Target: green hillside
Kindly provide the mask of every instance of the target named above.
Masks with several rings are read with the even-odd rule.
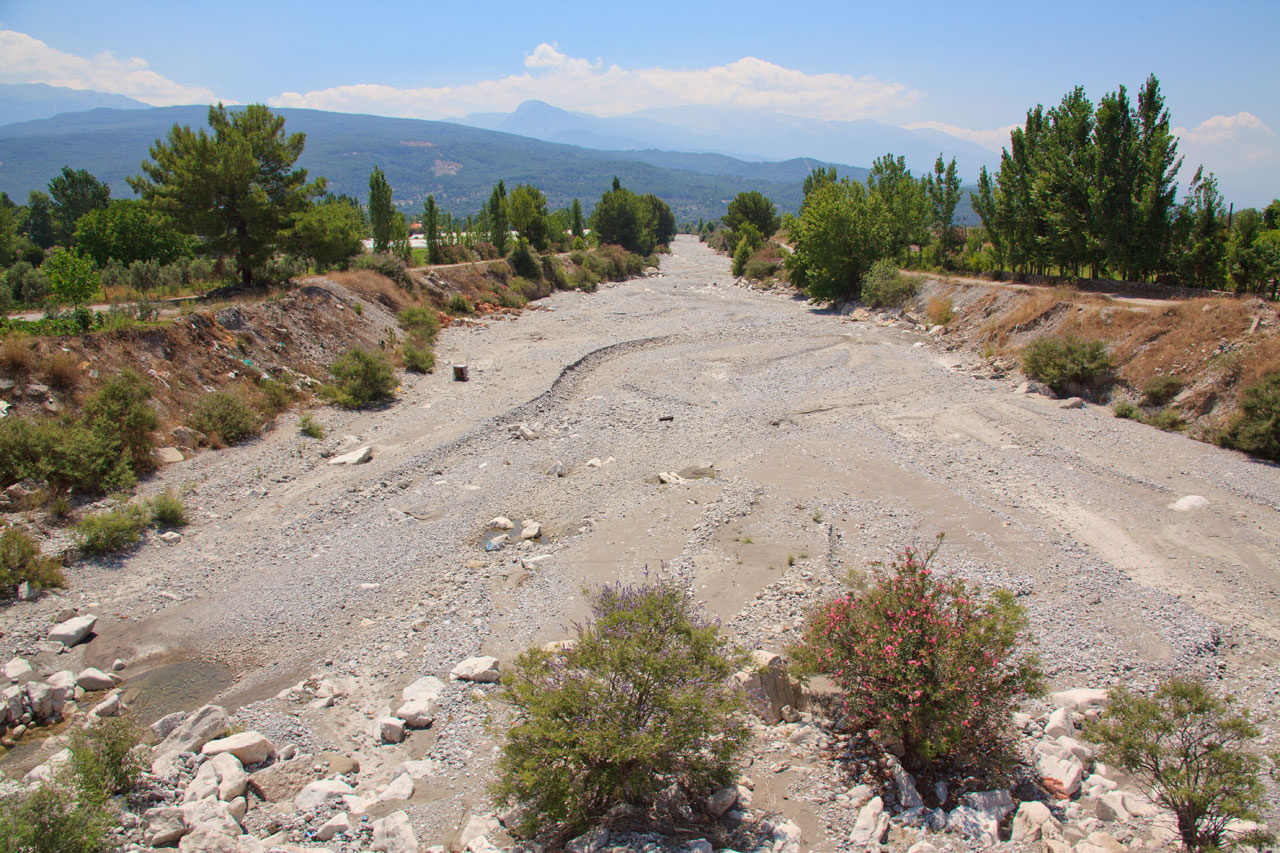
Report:
[[[757,189],[771,197],[782,210],[797,210],[801,197],[800,180],[769,180],[732,174],[736,168],[717,155],[675,155],[692,168],[671,168],[613,152],[596,151],[447,123],[283,108],[287,131],[307,133],[307,147],[299,163],[313,174],[327,176],[331,191],[366,197],[369,172],[379,164],[394,187],[396,204],[417,211],[430,193],[442,207],[462,216],[476,212],[499,178],[511,186],[528,181],[544,189],[552,208],[566,206],[577,196],[588,209],[617,175],[628,188],[641,193],[654,193],[667,201],[680,220],[721,216],[728,201],[742,190]],[[0,190],[21,201],[32,188],[41,188],[65,165],[86,169],[110,184],[116,197],[132,196],[124,178],[137,173],[150,145],[175,123],[204,127],[207,108],[195,106],[122,111],[102,109],[0,127]],[[737,172],[778,165],[735,162]],[[715,173],[695,171],[698,165],[714,162]]]

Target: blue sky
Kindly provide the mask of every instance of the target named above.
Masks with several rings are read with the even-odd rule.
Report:
[[[435,118],[509,109],[531,96],[561,107],[605,115],[680,103],[757,107],[821,118],[865,118],[908,127],[930,126],[997,149],[1007,140],[1007,131],[1036,102],[1052,104],[1077,83],[1095,99],[1122,83],[1135,90],[1150,72],[1159,76],[1187,157],[1217,172],[1233,195],[1247,194],[1249,204],[1280,194],[1280,80],[1273,63],[1280,22],[1278,0],[1202,2],[947,3],[749,2],[543,3],[240,2],[0,1],[0,82],[44,82],[116,92],[157,104],[225,100]]]

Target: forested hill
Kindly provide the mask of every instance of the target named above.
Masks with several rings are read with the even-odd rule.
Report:
[[[392,185],[396,204],[417,211],[430,193],[442,208],[460,215],[475,213],[500,178],[510,187],[526,181],[543,189],[552,208],[568,206],[574,197],[589,206],[617,175],[628,188],[640,193],[653,193],[668,202],[679,220],[717,217],[740,190],[760,190],[784,211],[797,211],[802,197],[802,181],[812,168],[829,163],[800,159],[777,163],[750,163],[721,155],[647,151],[608,152],[548,142],[450,123],[281,108],[288,132],[306,132],[306,149],[299,163],[313,174],[327,176],[330,190],[364,199],[373,166],[380,165]],[[0,127],[0,189],[19,202],[33,189],[42,189],[63,166],[86,170],[110,184],[115,197],[132,197],[124,178],[137,173],[153,141],[166,135],[174,123],[206,127],[207,106],[189,106],[136,110],[99,109]],[[839,173],[862,179],[867,170],[838,165]]]

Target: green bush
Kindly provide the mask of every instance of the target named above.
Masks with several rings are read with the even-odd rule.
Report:
[[[13,525],[5,528],[0,535],[0,599],[11,597],[19,583],[29,582],[42,589],[65,586],[65,577],[60,563],[53,558],[43,555],[38,546],[23,528]]]
[[[1142,389],[1145,402],[1151,405],[1162,405],[1177,395],[1186,385],[1180,377],[1169,375],[1158,375],[1151,378],[1144,383]]]
[[[1126,401],[1122,401],[1116,403],[1113,407],[1113,411],[1116,417],[1126,419],[1141,421],[1143,420],[1143,412],[1134,403]]]
[[[447,311],[452,314],[470,314],[474,312],[474,308],[471,302],[462,293],[455,293],[450,296],[446,306]]]
[[[31,792],[12,795],[0,800],[0,853],[97,853],[105,848],[107,830],[111,825],[111,816],[102,804],[83,797],[77,798],[71,791],[45,784]]]
[[[335,401],[346,408],[357,408],[376,402],[392,399],[397,382],[393,368],[380,354],[357,348],[349,351],[328,368],[336,383]]]
[[[1274,461],[1280,461],[1280,371],[1265,376],[1244,389],[1240,404],[1240,411],[1218,437],[1218,443],[1223,446],[1240,450]]]
[[[525,241],[521,240],[507,258],[508,264],[515,275],[528,279],[540,279],[542,275],[541,263],[538,256]]]
[[[323,426],[315,420],[311,413],[307,412],[302,414],[299,420],[299,432],[303,435],[315,439],[319,439],[324,437],[325,433]]]
[[[84,553],[90,555],[103,555],[124,551],[137,543],[141,532],[146,525],[146,520],[142,509],[135,505],[125,505],[115,510],[86,516],[77,525],[74,540],[77,547]]]
[[[128,489],[134,485],[138,475],[151,469],[151,432],[157,424],[157,416],[148,403],[150,390],[137,374],[127,370],[108,381],[88,399],[81,419],[24,418],[13,416],[0,420],[0,488],[28,478],[44,481],[56,492],[72,491],[95,494]]]
[[[142,731],[137,721],[127,714],[100,720],[93,725],[77,729],[71,736],[68,748],[71,754],[69,767],[74,772],[76,788],[91,801],[104,802],[111,796],[133,791],[139,783],[145,764],[139,748],[142,738]]]
[[[752,252],[752,248],[748,240],[744,238],[738,241],[737,247],[734,252],[731,267],[731,274],[737,277],[741,277],[745,272],[746,266]]]
[[[526,834],[553,825],[572,833],[621,803],[648,808],[660,791],[674,783],[698,795],[733,779],[735,764],[749,742],[749,730],[740,714],[741,700],[727,681],[744,662],[743,654],[731,646],[717,625],[703,616],[678,584],[662,580],[645,586],[608,586],[589,596],[592,617],[577,629],[576,642],[558,653],[531,648],[516,660],[503,695],[515,716],[498,762],[499,779],[493,790],[501,803],[519,802],[525,809],[519,828]]]
[[[861,301],[870,306],[880,308],[900,308],[916,293],[916,282],[914,278],[901,275],[893,259],[883,258],[874,262],[863,280],[861,295]]]
[[[150,513],[151,523],[157,527],[174,528],[183,527],[187,525],[189,521],[185,505],[172,491],[167,491],[151,499],[148,506]]]
[[[350,264],[351,268],[356,269],[370,270],[383,275],[401,285],[407,287],[412,284],[407,265],[402,259],[390,254],[364,254],[356,257]]]
[[[1120,686],[1111,691],[1111,705],[1099,721],[1086,727],[1086,737],[1099,743],[1098,758],[1123,769],[1148,788],[1152,801],[1176,814],[1179,833],[1187,850],[1220,849],[1227,824],[1233,820],[1260,820],[1256,809],[1263,803],[1264,790],[1258,778],[1260,760],[1247,749],[1247,742],[1259,734],[1245,713],[1232,712],[1230,696],[1220,698],[1201,682],[1172,678],[1150,695],[1136,694]]]
[[[1084,340],[1069,335],[1061,337],[1042,337],[1032,342],[1024,351],[1022,361],[1023,372],[1029,377],[1044,383],[1058,393],[1064,393],[1067,384],[1073,382],[1086,386],[1092,385],[1104,379],[1112,370],[1112,363],[1104,341]]]
[[[932,566],[942,540],[927,552],[908,547],[887,565],[876,565],[870,587],[821,604],[812,614],[794,654],[801,671],[830,677],[842,694],[844,711],[854,725],[880,732],[902,745],[904,766],[915,771],[943,758],[997,772],[1008,763],[1009,721],[1019,699],[1040,692],[1041,678],[1035,658],[1025,651],[1027,618],[1008,591],[998,590],[984,602],[962,580],[938,577]]]
[[[1177,409],[1167,408],[1159,411],[1144,419],[1146,423],[1164,431],[1180,431],[1186,428],[1187,422]]]
[[[191,415],[189,423],[192,428],[205,434],[215,447],[219,444],[232,445],[238,444],[259,434],[264,424],[262,418],[248,406],[240,395],[227,392],[215,392],[200,399]]]
[[[775,277],[781,263],[775,260],[755,259],[747,262],[744,268],[743,275],[746,279],[757,281],[767,281]]]
[[[411,342],[406,342],[401,349],[401,356],[405,369],[415,373],[424,374],[432,372],[435,362],[434,352],[430,345],[417,345]]]
[[[413,306],[399,311],[398,318],[401,327],[412,335],[424,336],[427,342],[433,341],[440,331],[440,322],[438,313],[433,308],[425,306]]]

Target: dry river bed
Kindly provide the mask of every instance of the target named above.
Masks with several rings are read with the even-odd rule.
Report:
[[[735,287],[725,258],[682,236],[657,275],[603,288],[596,294],[558,293],[515,319],[495,318],[442,333],[434,375],[408,376],[394,405],[368,412],[315,411],[330,434],[318,441],[301,437],[291,415],[260,441],[168,466],[144,489],[182,488],[195,519],[177,546],[151,540],[123,560],[82,563],[67,594],[12,605],[0,614],[0,658],[19,652],[60,669],[125,659],[136,706],[152,717],[215,699],[240,711],[240,724],[307,749],[337,749],[357,755],[370,779],[407,758],[434,757],[441,772],[408,809],[425,843],[440,841],[483,801],[496,741],[476,686],[451,685],[436,725],[396,746],[379,746],[372,724],[420,674],[442,676],[463,657],[489,653],[508,661],[530,644],[565,638],[584,613],[583,588],[659,570],[676,573],[748,647],[781,649],[812,602],[837,590],[849,571],[945,531],[944,567],[980,584],[1007,586],[1028,610],[1044,664],[1054,687],[1148,685],[1173,672],[1209,677],[1242,700],[1274,739],[1280,717],[1280,468],[1113,416],[1107,408],[1062,409],[1057,401],[1013,392],[1021,377],[980,378],[976,356],[944,350],[919,331],[846,319],[794,298]],[[806,847],[835,850],[853,821],[816,795],[802,762],[772,779],[762,796],[805,829]],[[54,615],[69,605],[100,614],[96,640],[55,661],[33,653]],[[350,696],[331,708],[313,709],[275,694],[310,676],[342,679]],[[498,515],[541,522],[542,541],[485,552],[485,522]],[[655,473],[713,464],[716,476],[670,485],[651,482]],[[374,450],[367,465],[329,465],[325,456],[367,444]],[[1185,495],[1203,495],[1209,505],[1182,513],[1170,506]],[[451,382],[450,361],[470,365],[470,382]],[[508,428],[522,421],[540,436],[521,440]]]

